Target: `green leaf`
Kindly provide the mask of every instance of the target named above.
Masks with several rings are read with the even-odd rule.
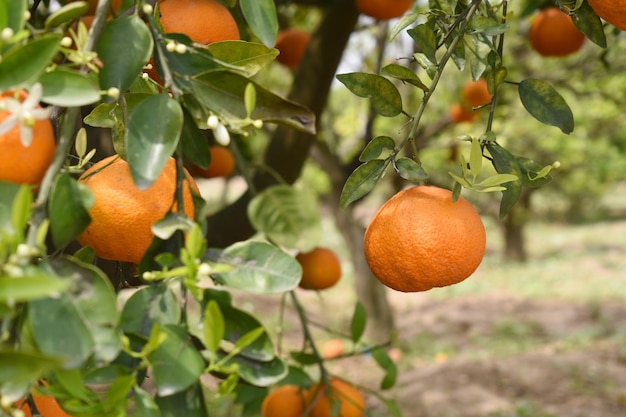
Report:
[[[269,47],[259,43],[243,41],[225,41],[223,42],[216,42],[208,45],[207,50],[211,53],[214,58],[231,66],[232,70],[242,73],[244,76],[251,77],[269,64],[274,61],[279,52],[273,48],[273,44]]]
[[[11,223],[14,229],[13,230],[18,232],[20,236],[28,223],[32,212],[33,194],[28,186],[22,186],[18,188],[11,206]]]
[[[181,138],[184,157],[190,161],[193,164],[202,168],[206,169],[209,165],[211,161],[211,157],[209,145],[205,136],[201,130],[197,126],[191,114],[187,108],[183,106],[183,111],[184,119],[181,134]]]
[[[490,37],[498,36],[504,33],[508,30],[508,24],[502,24],[490,17],[484,16],[476,16],[471,19],[468,25],[468,29],[469,33],[474,34],[483,34]]]
[[[18,229],[23,231],[28,221],[29,215],[24,216],[24,212],[20,209],[13,210],[15,197],[22,187],[25,190],[20,193],[23,199],[28,199],[29,203],[25,204],[24,207],[29,209],[32,203],[33,195],[27,186],[15,184],[10,182],[0,181],[0,238],[8,236],[13,236]],[[17,216],[17,225],[12,217]],[[18,221],[22,218],[22,222]],[[17,226],[21,229],[15,227]]]
[[[188,232],[194,227],[195,223],[183,213],[178,212],[167,213],[165,217],[151,225],[151,230],[154,235],[163,240],[169,239],[178,231]]]
[[[409,181],[414,183],[418,183],[425,180],[429,177],[428,175],[420,164],[412,159],[407,157],[403,157],[395,160],[395,168],[400,176],[405,179]]]
[[[550,85],[543,81],[535,79],[526,79],[521,82],[518,87],[519,95],[523,105],[530,114],[542,123],[558,127],[563,133],[570,134],[574,129],[574,118],[571,110],[561,95]]]
[[[372,355],[375,360],[380,367],[385,371],[385,375],[381,383],[381,389],[386,390],[392,388],[395,384],[397,377],[398,370],[396,365],[391,359],[388,355],[386,350],[382,348],[377,348],[372,351]]]
[[[352,316],[350,330],[351,328],[351,337],[353,342],[356,343],[360,340],[364,333],[366,327],[367,319],[367,315],[365,309],[361,303],[357,302]]]
[[[89,5],[83,1],[79,1],[63,5],[62,7],[52,13],[46,18],[44,26],[47,29],[51,29],[72,21],[86,14]]]
[[[284,361],[279,357],[275,357],[270,361],[258,361],[247,358],[241,355],[237,355],[229,360],[229,364],[236,365],[237,373],[244,381],[259,387],[267,387],[277,383],[283,379],[288,374],[288,368]],[[221,354],[221,360],[226,354]]]
[[[490,187],[500,185],[507,182],[513,181],[517,181],[520,179],[514,175],[510,174],[497,174],[489,177],[477,184],[480,187]]]
[[[38,78],[44,71],[56,54],[59,48],[60,34],[47,34],[22,45],[17,46],[4,53],[0,62],[0,91],[15,89],[21,86],[29,84]]]
[[[196,383],[204,368],[204,361],[198,352],[194,347],[184,327],[176,325],[165,325],[160,328],[167,336],[164,342],[154,351],[147,357],[152,367],[154,382],[158,395],[162,397],[180,393],[186,390]]]
[[[437,50],[437,41],[435,33],[429,24],[424,23],[419,25],[414,28],[408,30],[407,32],[415,41],[416,45],[418,45],[421,51],[431,63],[436,64],[437,60],[436,54]]]
[[[379,159],[383,157],[387,157],[387,155],[384,155],[385,151],[392,151],[395,147],[395,141],[391,137],[387,136],[378,136],[371,140],[365,147],[359,157],[359,162],[368,162],[372,160]]]
[[[103,103],[97,106],[84,118],[84,122],[92,127],[107,128],[116,128],[119,123],[125,119],[124,112],[131,112],[137,105],[151,95],[143,93],[129,93],[124,96],[125,104],[125,109],[117,102],[107,103]]]
[[[180,104],[166,94],[150,95],[134,107],[129,116],[128,121],[126,142],[127,160],[130,166],[133,179],[138,188],[146,190],[158,177],[176,149],[183,126],[183,113]]]
[[[56,247],[61,247],[75,239],[87,226],[90,222],[89,210],[94,202],[94,197],[89,188],[82,184],[66,173],[61,173],[56,178],[52,188],[49,203],[50,229],[53,241]]]
[[[382,116],[391,117],[396,116],[402,112],[402,99],[399,92],[393,83],[387,79],[379,75],[356,72],[354,73],[340,74],[335,77],[342,83],[354,94],[363,98],[370,98],[373,107],[376,112]]]
[[[161,417],[161,412],[156,402],[152,396],[146,391],[138,386],[134,386],[134,396],[136,408],[136,417]]]
[[[249,83],[246,87],[244,93],[244,103],[248,117],[252,112],[253,111],[255,106],[256,106],[256,91],[253,84]]]
[[[518,178],[522,178],[522,170],[516,158],[507,150],[502,147],[496,142],[487,142],[486,147],[492,157],[492,163],[494,167],[499,174],[512,174]],[[521,193],[522,187],[521,181],[512,181],[505,184],[506,190],[502,192],[502,197],[499,214],[501,218],[505,217],[517,202]]]
[[[28,275],[20,277],[12,277],[0,276],[0,302],[9,302],[11,303],[28,301],[48,297],[55,294],[58,294],[66,289],[68,285],[65,281],[34,268],[30,270]]]
[[[34,339],[40,351],[47,355],[62,359],[66,368],[73,368],[80,367],[94,351],[95,343],[89,330],[78,309],[68,294],[60,294],[58,298],[46,298],[29,302],[28,318]]]
[[[224,317],[218,303],[214,300],[209,300],[209,301],[204,310],[203,323],[203,342],[205,346],[211,353],[216,354],[219,349],[220,343],[224,337],[225,331],[225,326]]]
[[[251,293],[264,294],[278,294],[295,289],[301,280],[302,272],[300,264],[291,256],[276,246],[263,242],[246,241],[235,243],[211,259],[218,263],[233,266],[227,271],[215,273],[215,279],[221,284],[231,288],[243,290]]]
[[[544,185],[550,182],[553,179],[548,174],[551,169],[551,165],[544,167],[533,160],[526,158],[517,156],[516,158],[524,174],[520,179],[522,182],[523,186],[532,187],[536,187]],[[546,175],[539,175],[544,173]]]
[[[241,120],[246,118],[247,114],[243,99],[247,85],[252,82],[255,88],[257,98],[255,108],[250,117],[271,123],[280,123],[311,134],[315,134],[315,116],[312,112],[301,105],[283,98],[241,75],[236,73],[225,71],[214,71],[199,75],[191,80],[191,89],[201,103],[230,122],[235,125]]]
[[[381,69],[381,74],[390,77],[395,78],[401,81],[415,86],[421,89],[425,92],[429,91],[429,89],[420,79],[416,73],[409,69],[403,66],[396,64],[389,64]]]
[[[147,339],[151,332],[153,325],[156,323],[163,325],[180,323],[181,309],[173,293],[169,290],[165,284],[159,284],[142,288],[136,291],[126,302],[122,311],[120,319],[120,328],[126,333],[130,333],[142,336]]]
[[[278,29],[278,23],[275,2],[272,0],[240,0],[239,4],[243,13],[244,17],[253,33],[267,46],[273,47],[275,42]]]
[[[169,396],[157,396],[155,400],[161,412],[161,417],[207,417],[208,413],[206,407],[205,401],[200,382],[197,382],[185,390]]]
[[[100,78],[100,86],[104,91],[115,86],[122,93],[126,92],[142,72],[143,67],[152,55],[153,42],[150,30],[142,19],[135,15],[119,17],[108,21],[97,43],[96,51],[103,64],[99,74]],[[157,116],[152,120],[158,120]]]
[[[347,179],[342,190],[340,201],[340,207],[343,209],[353,202],[361,198],[370,192],[382,177],[382,176],[390,160],[377,160],[371,160],[359,166]]]
[[[46,72],[39,77],[38,82],[42,84],[43,90],[42,102],[63,107],[72,107],[83,106],[95,103],[100,100],[100,94],[99,87],[87,76],[78,72],[67,69],[57,68],[55,70]]]
[[[589,40],[603,48],[607,47],[606,37],[601,19],[596,14],[588,3],[589,2],[583,2],[572,17],[573,22],[578,29],[586,35]]]
[[[469,168],[474,180],[479,176],[482,170],[482,164],[483,160],[482,149],[479,140],[475,138],[473,138],[471,143],[471,147],[469,164]]]
[[[285,247],[302,251],[308,251],[314,248],[318,243],[322,233],[320,215],[315,199],[307,192],[288,185],[276,185],[267,188],[256,195],[249,203],[247,212],[251,223],[256,230],[263,233],[271,240],[277,244]]]
[[[28,8],[28,4],[27,0],[12,0],[10,1],[3,1],[0,5],[0,17],[4,13],[6,13],[0,27],[8,27],[12,29],[14,33],[17,33],[24,28],[25,18],[25,12]]]
[[[40,378],[47,372],[60,366],[61,362],[54,358],[34,352],[28,352],[22,349],[18,351],[4,349],[0,351],[0,384],[11,383],[29,383]]]

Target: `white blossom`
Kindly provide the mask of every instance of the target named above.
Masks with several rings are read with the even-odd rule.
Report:
[[[39,105],[42,95],[42,85],[38,83],[33,85],[29,92],[28,96],[23,102],[11,97],[6,97],[0,100],[0,110],[8,111],[10,114],[0,125],[0,134],[7,133],[19,123],[20,135],[20,139],[23,146],[30,146],[32,139],[32,128],[34,127],[36,120],[41,120],[48,119],[50,115],[50,108],[41,108]]]

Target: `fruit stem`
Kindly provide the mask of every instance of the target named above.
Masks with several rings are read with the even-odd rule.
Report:
[[[486,130],[487,132],[491,131],[495,114],[496,105],[497,101],[497,93],[498,86],[497,82],[494,86],[494,89],[490,106]],[[502,61],[503,51],[504,45],[505,33],[499,35],[497,50],[497,53]],[[508,0],[503,1],[502,18],[502,24],[504,25],[506,22],[507,9],[508,4]]]
[[[308,342],[316,358],[320,372],[320,378],[325,384],[327,387],[328,374],[319,351],[316,346],[314,340],[310,331],[308,318],[305,311],[296,294],[295,291],[290,291],[290,295],[295,307],[302,326],[303,334],[304,332],[305,342]]]

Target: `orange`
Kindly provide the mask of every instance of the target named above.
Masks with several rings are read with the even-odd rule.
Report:
[[[297,68],[306,49],[310,40],[310,34],[302,30],[295,28],[289,28],[279,32],[276,39],[275,48],[279,50],[280,54],[277,56],[276,60],[287,67],[293,69]]]
[[[193,41],[205,45],[214,42],[229,40],[240,40],[239,30],[236,22],[228,9],[216,0],[160,0],[159,5],[161,15],[160,22],[165,33],[182,33],[186,35]]]
[[[299,286],[304,289],[320,290],[329,288],[335,285],[339,280],[341,276],[341,264],[339,259],[335,253],[329,249],[325,248],[316,248],[311,251],[304,253],[300,253],[296,256],[296,260],[300,263],[303,273]]]
[[[47,119],[36,119],[32,131],[32,141],[29,146],[24,146],[21,141],[19,120],[8,132],[0,134],[0,153],[2,160],[0,167],[0,180],[21,184],[36,185],[40,184],[48,168],[53,160],[56,147],[54,131],[51,121]],[[7,111],[0,111],[0,123],[6,120],[11,114]],[[0,104],[3,97],[14,97],[13,92],[5,92],[0,97]],[[23,102],[27,96],[25,92],[19,94],[19,99]]]
[[[261,413],[263,417],[301,417],[305,408],[305,398],[304,393],[300,387],[293,385],[284,385],[275,389],[267,396],[265,398],[262,404]]]
[[[205,169],[194,165],[189,168],[193,176],[205,178],[228,177],[233,173],[236,163],[233,154],[228,148],[219,146],[210,146],[211,157],[211,161],[209,166]]]
[[[406,292],[426,291],[434,287],[441,287],[458,283],[472,274],[480,264],[485,253],[486,237],[484,226],[478,213],[468,201],[461,197],[454,203],[452,199],[452,193],[448,190],[432,186],[414,186],[397,193],[379,209],[368,226],[364,238],[364,247],[366,260],[373,274],[386,286],[399,291]]]
[[[115,155],[106,158],[95,164],[80,177],[79,181],[91,189],[95,198],[95,203],[89,212],[92,221],[77,239],[81,245],[93,247],[96,255],[101,258],[138,264],[151,243],[153,236],[151,226],[166,214],[174,204],[176,185],[176,171],[175,160],[171,158],[156,181],[147,190],[141,190],[135,186],[128,163]],[[184,212],[188,217],[193,218],[194,210],[191,188],[197,191],[197,186],[188,173],[184,186],[183,195]]]
[[[533,21],[530,28],[529,35],[529,40],[532,48],[541,55],[547,57],[561,57],[569,55],[580,50],[584,43],[586,38],[584,34],[576,28],[571,17],[566,14],[557,7],[549,7],[540,11]]]
[[[337,378],[330,378],[330,390],[326,391],[323,383],[314,384],[309,390],[307,394],[307,404],[311,404],[309,417],[331,417],[332,413],[332,404],[339,401],[339,411],[337,416],[344,417],[359,417],[363,416],[365,407],[365,400],[362,392],[347,382]]]
[[[479,112],[475,112],[460,103],[453,103],[450,108],[449,114],[450,120],[454,123],[473,122],[476,118]]]
[[[621,30],[626,31],[626,0],[588,0],[588,3],[598,16]]]
[[[33,389],[32,398],[37,410],[42,417],[72,417],[64,411],[53,396],[37,394]],[[25,398],[16,404],[17,407],[24,412],[24,417],[32,417],[32,413],[29,405]],[[48,385],[43,381],[42,381],[43,385]]]
[[[465,104],[471,107],[479,107],[487,104],[491,102],[491,94],[489,93],[487,81],[481,78],[476,81],[469,81],[463,86],[462,93],[463,100]]]
[[[359,11],[364,14],[379,20],[387,20],[402,16],[413,4],[414,0],[356,0],[356,5]]]
[[[323,344],[322,351],[322,357],[326,359],[330,359],[340,357],[343,353],[343,347],[344,349],[343,342],[339,339],[332,339]]]
[[[98,0],[86,0],[88,4],[88,9],[86,13],[86,15],[95,15],[98,3]],[[111,10],[111,14],[119,12],[123,3],[124,0],[111,0],[110,5]],[[79,1],[77,0],[71,0],[74,1]]]

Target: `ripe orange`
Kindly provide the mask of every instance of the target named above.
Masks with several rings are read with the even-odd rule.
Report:
[[[343,342],[339,339],[332,339],[323,344],[322,351],[322,358],[329,359],[336,358],[342,355],[344,347]]]
[[[302,277],[299,286],[304,289],[320,290],[329,288],[335,285],[339,280],[341,276],[341,264],[339,259],[335,253],[329,249],[325,248],[316,248],[311,251],[304,253],[300,253],[296,256],[296,260],[300,263],[303,271]]]
[[[277,56],[276,60],[287,67],[293,69],[297,68],[308,45],[310,38],[310,34],[302,30],[295,28],[289,28],[279,32],[276,39],[275,48],[279,50],[280,54]]]
[[[621,30],[626,31],[626,0],[588,0],[588,3],[598,16]]]
[[[92,246],[97,256],[101,258],[138,264],[154,238],[150,226],[163,217],[173,205],[176,187],[176,172],[175,161],[172,157],[156,181],[147,190],[140,190],[134,184],[128,163],[115,155],[106,158],[95,164],[82,175],[79,180],[91,189],[95,197],[95,203],[89,212],[92,220],[89,225],[77,239],[82,246]],[[191,219],[194,215],[194,206],[190,187],[197,191],[197,185],[188,174],[183,194],[184,212]]]
[[[210,146],[211,157],[211,161],[209,166],[205,169],[199,167],[194,165],[189,168],[191,174],[197,177],[207,178],[228,177],[233,173],[236,163],[233,154],[227,147],[217,146]]]
[[[453,103],[450,108],[449,114],[450,120],[454,123],[473,122],[476,118],[478,114],[478,111],[473,111],[460,103]]]
[[[34,403],[37,408],[37,410],[42,417],[72,417],[62,409],[54,397],[46,395],[37,394],[35,389],[33,390],[32,397]],[[24,412],[24,417],[32,417],[32,412],[26,399],[23,399],[16,404],[17,407]],[[43,380],[42,385],[47,385]]]
[[[330,388],[327,393],[323,383],[314,384],[309,390],[307,394],[307,404],[313,404],[308,417],[331,417],[332,405],[335,401],[340,403],[338,415],[342,417],[360,417],[364,414],[365,404],[365,400],[362,392],[347,382],[337,378],[330,378]]]
[[[236,22],[228,9],[216,0],[160,0],[159,5],[161,15],[160,22],[165,33],[183,33],[195,42],[206,45],[215,42],[227,40],[240,40],[239,30]]]
[[[452,193],[448,190],[431,186],[415,186],[399,192],[386,202],[377,212],[366,230],[364,240],[365,258],[372,272],[383,284],[393,289],[404,292],[426,291],[434,287],[441,287],[458,283],[472,274],[480,264],[485,253],[486,237],[484,226],[478,213],[468,201],[461,197],[456,202],[452,202]]]
[[[462,93],[463,100],[465,104],[471,107],[479,107],[487,104],[491,102],[491,94],[489,93],[487,81],[481,78],[476,81],[469,81],[463,86]]]
[[[569,55],[580,50],[585,41],[586,37],[574,24],[571,17],[566,14],[557,7],[549,7],[540,11],[533,21],[529,33],[529,40],[532,48],[542,56],[551,57],[561,57]]]
[[[0,166],[0,180],[12,182],[20,184],[37,185],[41,182],[54,157],[56,146],[53,126],[49,119],[36,119],[32,131],[32,141],[29,146],[24,146],[21,141],[19,121],[10,131],[0,134],[0,155],[2,155],[2,162]],[[0,111],[0,123],[6,120],[11,114],[7,111]],[[0,103],[3,97],[13,97],[13,92],[5,92],[0,97]],[[22,102],[27,98],[27,93],[20,93],[19,98]]]
[[[98,3],[98,0],[86,0],[88,4],[88,9],[86,13],[86,15],[95,15]],[[111,10],[111,14],[119,12],[121,8],[122,4],[124,0],[111,0],[110,5]],[[79,1],[77,0],[71,0],[74,1]]]
[[[275,389],[267,396],[265,398],[262,404],[261,413],[263,417],[301,417],[305,408],[305,393],[300,387],[293,385],[284,385]]]
[[[356,0],[356,4],[359,11],[364,14],[379,20],[387,20],[401,16],[413,5],[414,1],[412,0]]]

